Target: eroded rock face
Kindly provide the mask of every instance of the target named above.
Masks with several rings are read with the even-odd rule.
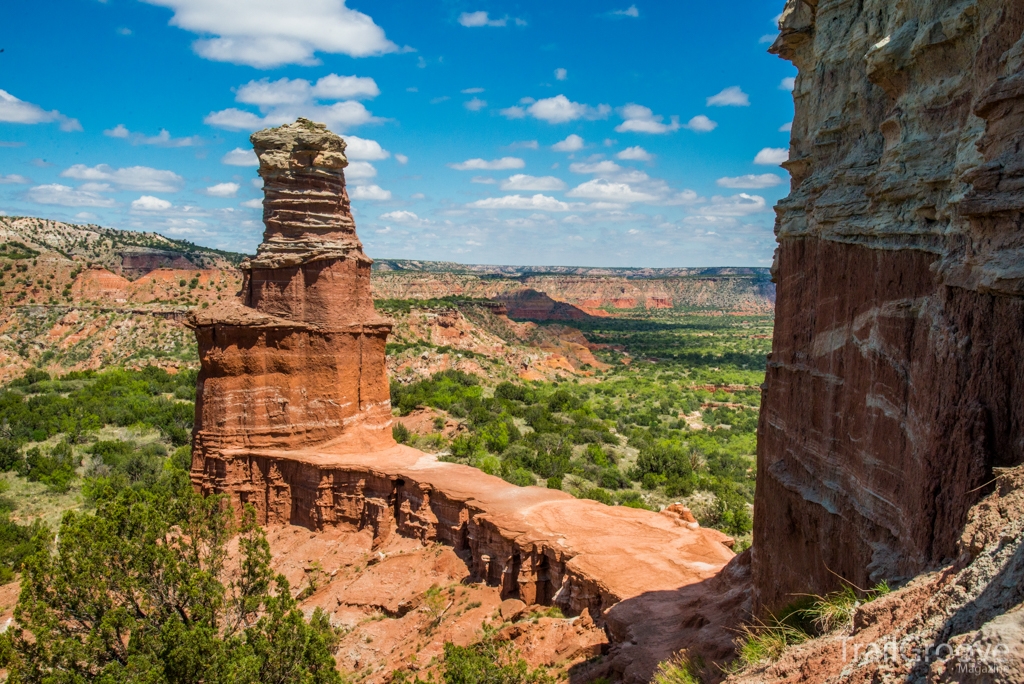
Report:
[[[994,468],[1024,461],[1024,231],[1024,153],[1024,3],[1008,0],[868,0],[861,2],[789,0],[773,50],[799,67],[789,168],[793,177],[793,192],[777,206],[777,323],[760,423],[753,564],[756,605],[776,609],[803,592],[824,593],[837,587],[837,574],[863,588],[881,580],[911,576],[952,556],[970,506],[985,494]]]
[[[201,367],[198,386],[195,431],[196,468],[207,454],[234,448],[297,449],[343,441],[365,450],[391,446],[389,393],[384,356],[390,323],[374,312],[369,281],[371,261],[363,252],[351,214],[343,172],[347,164],[344,141],[321,125],[300,118],[296,123],[255,133],[252,137],[264,183],[264,239],[255,257],[243,263],[242,298],[198,312],[193,318],[199,344]]]

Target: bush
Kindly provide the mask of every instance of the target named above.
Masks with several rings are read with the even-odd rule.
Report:
[[[594,500],[609,505],[614,505],[614,501],[611,495],[605,490],[598,487],[593,487],[583,490],[578,498]]]
[[[39,447],[33,447],[27,454],[26,460],[28,480],[46,485],[49,490],[58,493],[65,493],[70,490],[71,483],[76,477],[75,468],[78,464],[74,459],[71,447],[66,442],[62,442],[51,450],[50,455],[43,454]]]
[[[547,479],[546,484],[547,484],[547,488],[552,489],[561,490],[563,483],[562,479],[558,477],[552,477]]]
[[[401,444],[405,444],[409,441],[411,434],[408,428],[402,423],[395,420],[392,427],[392,434],[395,441]]]
[[[461,647],[449,642],[444,643],[443,677],[445,684],[553,684],[554,680],[541,668],[530,670],[529,665],[521,658],[511,643],[490,638],[468,647]]]
[[[523,468],[516,468],[509,471],[502,476],[504,480],[510,483],[521,487],[532,486],[536,484],[535,477],[530,471]]]

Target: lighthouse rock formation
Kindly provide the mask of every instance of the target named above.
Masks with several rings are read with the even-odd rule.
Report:
[[[345,143],[322,125],[302,120],[252,135],[265,186],[265,236],[256,256],[243,264],[244,280],[240,300],[196,312],[191,322],[197,334],[201,362],[193,443],[192,482],[201,493],[227,493],[234,506],[253,505],[262,523],[301,525],[316,531],[332,527],[372,531],[375,546],[395,536],[452,546],[477,580],[500,588],[502,596],[534,604],[557,605],[573,616],[585,612],[609,630],[618,655],[605,663],[632,681],[646,681],[658,661],[687,645],[716,660],[731,652],[732,625],[748,604],[748,564],[734,562],[723,578],[717,576],[733,557],[728,536],[699,527],[679,515],[608,506],[541,487],[518,487],[471,467],[449,463],[392,441],[384,352],[390,324],[374,312],[369,283],[370,264],[356,235],[344,181]]]

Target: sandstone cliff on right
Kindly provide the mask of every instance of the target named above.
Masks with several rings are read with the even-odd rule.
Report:
[[[986,508],[1004,506],[988,528],[1010,534],[998,543],[1020,551],[1020,533],[1013,520],[1021,511],[1004,505],[1024,453],[1024,4],[1018,0],[863,0],[788,0],[772,51],[798,66],[790,158],[783,166],[792,173],[792,193],[776,207],[778,246],[772,272],[777,284],[776,324],[760,420],[752,566],[755,612],[775,612],[802,594],[825,594],[847,583],[868,588],[883,580],[899,583],[942,567],[951,579],[984,555],[964,528]],[[974,571],[974,585],[963,585],[959,601],[921,610],[924,621],[954,607],[935,639],[976,630],[998,613],[981,577],[1011,585],[1021,575],[1016,551],[1002,565]],[[1017,590],[999,596],[1003,612],[1023,598]],[[824,670],[816,675],[791,681],[826,681]]]

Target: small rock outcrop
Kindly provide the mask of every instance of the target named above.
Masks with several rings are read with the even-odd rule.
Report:
[[[781,19],[781,33],[771,50],[798,66],[790,160],[793,192],[777,206],[776,323],[760,422],[752,568],[756,605],[775,610],[802,593],[824,593],[838,587],[840,577],[863,588],[883,579],[907,578],[954,557],[971,506],[993,489],[994,469],[1024,461],[1024,154],[1024,4],[1015,0],[867,0],[857,3],[816,0],[789,0]]]
[[[321,125],[300,118],[296,123],[255,133],[251,138],[260,162],[259,172],[264,181],[264,239],[255,257],[243,262],[242,297],[194,314],[201,364],[197,396],[195,447],[199,453],[236,448],[300,449],[342,441],[364,451],[393,445],[384,353],[390,323],[375,312],[370,287],[370,260],[363,252],[352,218],[343,171],[347,164],[344,141]]]

